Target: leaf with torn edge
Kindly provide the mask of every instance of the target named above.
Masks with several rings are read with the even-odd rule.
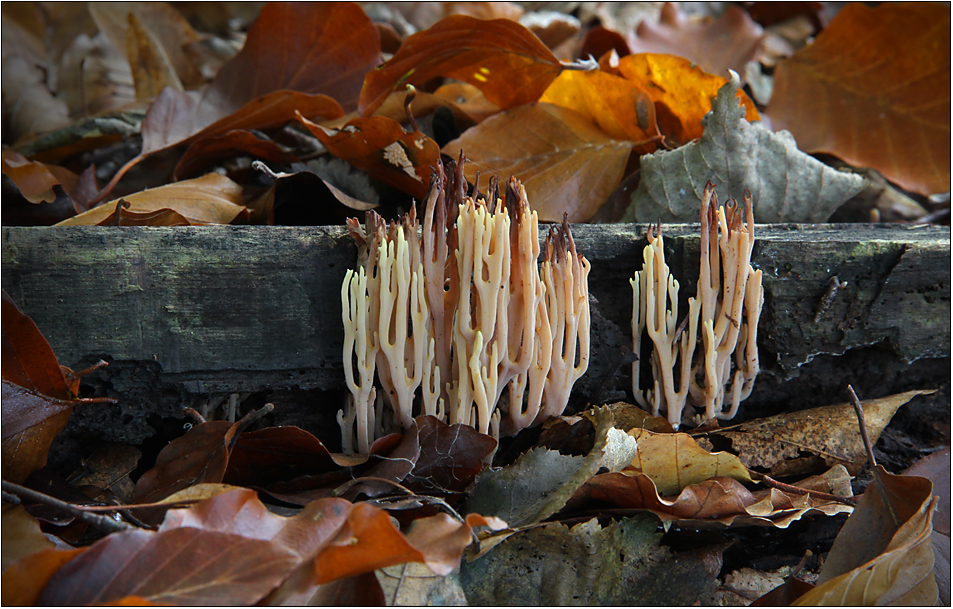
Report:
[[[463,151],[469,160],[464,169],[467,180],[473,183],[477,172],[486,177],[494,172],[501,180],[515,175],[525,186],[532,210],[538,211],[540,222],[561,222],[564,212],[569,213],[569,222],[585,222],[598,210],[619,184],[632,148],[632,141],[613,139],[584,115],[563,107],[541,102],[525,105],[493,115],[444,146],[443,153],[455,158]]]
[[[578,488],[603,467],[610,471],[618,471],[631,462],[636,450],[636,440],[613,427],[611,414],[605,409],[598,409],[594,415],[596,442],[587,456],[566,456],[545,448],[536,448],[521,456],[511,465],[498,470],[486,470],[477,476],[466,504],[466,510],[497,516],[514,528],[534,524],[559,511]]]
[[[805,223],[823,222],[845,201],[862,190],[865,179],[858,175],[838,172],[798,150],[793,138],[786,132],[773,133],[744,119],[745,111],[736,98],[739,82],[736,74],[720,89],[711,111],[702,121],[705,131],[700,139],[675,150],[643,156],[641,160],[641,181],[623,218],[623,222],[697,222],[702,190],[709,180],[728,190],[727,199],[743,200],[745,191],[751,191],[756,221],[760,223],[800,222]]]
[[[819,576],[816,587],[797,599],[794,606],[839,605],[932,605],[937,603],[938,589],[934,574],[934,552],[931,541],[933,515],[937,500],[933,495],[932,483],[925,478],[892,475],[877,465],[875,476],[857,507],[840,532]]]
[[[382,116],[360,117],[353,119],[340,129],[328,129],[310,121],[299,114],[298,119],[333,155],[346,161],[374,177],[422,200],[426,195],[430,182],[430,169],[439,159],[440,149],[432,139],[418,131],[407,133],[397,121]]]
[[[228,178],[215,173],[209,173],[202,177],[170,184],[147,190],[124,197],[130,204],[128,211],[139,213],[154,212],[166,209],[173,210],[194,224],[228,224],[247,220],[249,214],[243,203],[242,190],[240,186]],[[111,201],[61,222],[56,226],[99,225],[111,214],[115,213],[118,201]]]
[[[517,22],[506,19],[483,20],[465,15],[450,15],[426,30],[408,36],[394,56],[380,67],[367,73],[360,96],[359,109],[362,116],[371,115],[392,91],[407,84],[421,85],[438,76],[450,77],[473,85],[480,89],[491,103],[505,109],[536,101],[550,83],[564,69],[559,61],[535,35]]]
[[[729,439],[734,453],[749,467],[766,469],[772,472],[786,461],[795,459],[802,453],[812,453],[824,458],[829,464],[842,463],[853,473],[858,472],[867,457],[859,434],[854,407],[850,404],[839,404],[779,415],[746,422],[726,430],[712,430],[710,435]],[[871,441],[875,443],[897,410],[916,396],[933,393],[933,390],[917,390],[862,402]]]
[[[884,4],[875,8],[854,2],[846,6],[811,43],[777,65],[769,111],[776,127],[791,130],[804,151],[831,153],[854,165],[872,167],[904,188],[926,195],[950,190],[951,142],[950,44],[951,14],[949,6],[933,3]]]
[[[627,432],[638,442],[638,449],[630,466],[636,473],[642,473],[651,478],[662,495],[673,495],[690,485],[697,484],[714,477],[726,477],[745,482],[752,482],[749,471],[735,455],[725,452],[710,453],[699,446],[693,438],[685,433],[655,433],[637,428]]]

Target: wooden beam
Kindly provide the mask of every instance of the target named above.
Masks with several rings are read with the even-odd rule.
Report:
[[[2,227],[2,287],[40,328],[65,366],[97,359],[150,365],[163,380],[191,393],[251,392],[266,388],[343,389],[340,288],[346,270],[355,264],[356,251],[343,227],[287,227],[229,226],[169,228],[43,227]],[[778,383],[801,373],[801,367],[819,355],[840,355],[852,349],[877,345],[894,354],[900,366],[925,358],[950,357],[950,231],[947,226],[863,225],[759,225],[752,264],[764,271],[765,305],[758,334],[763,366]],[[640,265],[646,225],[621,224],[573,226],[578,249],[591,261],[590,290],[595,300],[594,347],[587,392],[608,375],[625,376],[627,367],[617,368],[621,346],[630,343],[631,290],[627,280]],[[694,293],[699,245],[697,225],[665,225],[666,255],[682,286],[682,300]],[[848,284],[814,323],[819,303],[834,275]]]

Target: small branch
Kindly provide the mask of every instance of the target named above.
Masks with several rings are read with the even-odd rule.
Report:
[[[404,109],[411,126],[413,132],[420,132],[420,129],[414,116],[411,109],[411,105],[417,94],[415,87],[410,84],[406,84],[406,94],[404,100]]]
[[[581,59],[571,62],[560,62],[561,67],[565,70],[582,71],[594,71],[599,69],[598,62],[591,54],[588,59]]]
[[[853,389],[851,385],[848,385],[848,391],[853,401],[853,405],[859,422],[860,432],[871,467],[875,469],[877,465],[873,451],[873,446],[868,433],[863,407],[859,399]]]
[[[857,504],[858,498],[854,497],[844,498],[831,494],[789,485],[778,481],[764,474],[763,481],[766,486],[780,490],[784,492],[800,495],[808,495],[808,496],[852,506]]]
[[[86,512],[78,506],[68,503],[31,489],[3,480],[2,485],[2,491],[12,494],[22,499],[54,507],[68,513],[99,530],[109,533],[135,529],[136,528],[124,522],[115,520],[106,516]]]

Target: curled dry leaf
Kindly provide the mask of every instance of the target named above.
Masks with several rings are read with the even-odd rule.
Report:
[[[632,53],[665,53],[684,57],[711,74],[727,77],[729,69],[743,75],[746,63],[756,58],[764,37],[762,28],[749,17],[746,11],[731,4],[716,20],[697,20],[683,15],[675,3],[667,2],[662,8],[659,24],[642,21],[628,38],[628,45]]]
[[[634,472],[644,474],[651,478],[662,495],[673,495],[690,485],[697,484],[714,477],[726,477],[745,482],[753,482],[747,469],[736,455],[725,452],[711,453],[701,448],[692,437],[684,433],[655,433],[638,428],[630,430],[628,434],[636,439],[638,448],[630,467]]]
[[[746,189],[751,193],[756,221],[764,223],[793,222],[822,223],[844,202],[863,189],[864,180],[861,176],[836,171],[799,150],[788,132],[771,133],[757,123],[749,123],[736,95],[740,85],[736,75],[719,90],[710,112],[702,120],[704,134],[700,139],[674,150],[641,157],[641,179],[622,221],[697,222],[703,185],[710,181],[728,188],[728,199],[743,200]]]
[[[62,99],[55,97],[47,86],[44,71],[20,55],[5,56],[2,59],[2,75],[0,79],[3,100],[2,119],[5,143],[18,141],[33,135],[47,132],[67,126],[71,122],[67,105]]]
[[[54,544],[41,532],[39,522],[21,505],[14,505],[4,502],[2,508],[2,570],[6,571],[11,564],[33,553],[53,548]]]
[[[515,175],[526,188],[531,207],[537,211],[541,222],[560,222],[565,211],[571,222],[583,222],[589,219],[607,199],[621,179],[632,148],[631,141],[613,139],[582,114],[553,104],[533,103],[496,114],[444,146],[443,153],[455,158],[463,151],[471,162],[465,165],[465,175],[472,183],[478,171],[483,176],[495,174],[502,179]]]
[[[845,6],[812,43],[777,65],[769,111],[775,127],[790,130],[804,151],[831,153],[854,165],[873,167],[902,187],[925,195],[950,190],[950,7],[932,3],[887,4],[873,9],[858,3]]]
[[[478,432],[471,426],[460,424],[451,426],[432,416],[420,416],[415,419],[420,449],[420,453],[409,476],[404,480],[404,484],[413,490],[431,495],[445,494],[450,495],[463,492],[484,467],[484,459],[495,451],[497,443],[492,437]]]
[[[71,550],[48,549],[31,554],[11,565],[2,572],[2,605],[7,606],[34,606],[38,604],[40,594],[50,579],[58,569],[85,551],[85,548]]]
[[[841,503],[804,495],[788,494],[776,489],[753,492],[733,478],[716,477],[685,487],[676,496],[662,497],[652,480],[644,474],[624,472],[596,475],[580,488],[572,500],[572,505],[578,507],[589,500],[607,501],[622,508],[649,510],[661,519],[666,528],[677,521],[680,525],[700,528],[711,527],[760,525],[784,528],[805,515],[820,513],[831,515],[852,511],[852,507]]]
[[[407,84],[420,85],[439,76],[454,78],[478,87],[490,102],[505,109],[536,101],[550,83],[562,70],[560,63],[548,48],[531,32],[516,22],[506,19],[483,20],[465,15],[450,15],[424,31],[412,35],[405,40],[396,54],[379,68],[368,73],[360,96],[359,111],[364,116],[371,115],[392,91]]]
[[[297,119],[321,141],[331,154],[348,162],[372,176],[420,199],[425,198],[430,182],[430,169],[439,159],[440,149],[434,141],[419,131],[407,133],[397,121],[383,116],[359,117],[352,120],[340,129],[329,129],[312,122],[299,114]]]
[[[866,453],[858,432],[856,415],[852,404],[839,404],[789,413],[743,423],[729,430],[713,430],[710,435],[726,438],[731,441],[732,449],[748,467],[762,468],[773,472],[784,466],[785,462],[796,459],[804,452],[818,455],[831,464],[840,463],[856,474],[866,461]],[[869,436],[874,444],[897,410],[916,396],[932,393],[932,390],[917,390],[862,402]]]
[[[234,129],[221,135],[205,137],[194,142],[181,157],[173,172],[173,180],[179,180],[195,176],[209,165],[215,162],[240,156],[250,156],[255,159],[274,163],[289,164],[297,161],[297,157],[286,151],[274,141],[262,138],[248,130]]]
[[[75,189],[79,182],[79,177],[71,171],[62,167],[31,161],[14,150],[5,148],[2,152],[2,173],[11,179],[25,199],[32,203],[50,203],[56,200],[57,194],[54,188],[58,187],[62,191],[69,193]]]
[[[126,196],[122,198],[130,204],[128,211],[139,213],[173,210],[193,224],[227,224],[246,221],[249,214],[243,203],[242,190],[240,186],[228,178],[215,173],[210,173],[202,177],[174,183]],[[105,203],[59,223],[60,226],[95,225],[100,224],[116,211],[118,200]]]
[[[835,605],[932,605],[937,603],[938,590],[934,572],[934,550],[931,542],[932,520],[937,501],[930,481],[924,478],[892,475],[877,465],[874,480],[868,487],[859,505],[841,530],[819,576],[817,586],[799,598],[794,604],[800,606]]]

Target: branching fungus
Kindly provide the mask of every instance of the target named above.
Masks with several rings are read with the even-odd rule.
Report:
[[[422,228],[413,209],[400,223],[387,225],[375,212],[368,212],[364,228],[353,218],[347,224],[359,250],[359,269],[347,273],[342,290],[345,375],[350,392],[348,410],[337,413],[346,453],[356,451],[367,452],[376,435],[409,427],[415,414],[431,414],[451,424],[463,423],[495,436],[512,434],[565,410],[572,385],[588,368],[589,346],[588,261],[577,253],[567,221],[551,229],[545,243],[541,274],[536,262],[540,252],[537,214],[529,209],[524,187],[511,177],[502,198],[494,179],[486,196],[467,197],[461,161],[446,177],[439,165],[428,198]],[[376,374],[380,390],[372,385]]]
[[[633,363],[633,392],[637,403],[658,415],[663,408],[671,424],[678,428],[686,402],[705,409],[705,418],[733,419],[741,401],[749,396],[758,373],[757,328],[763,303],[762,272],[752,269],[750,262],[755,236],[751,195],[746,193],[743,211],[736,202],[719,208],[713,185],[708,183],[703,194],[700,213],[701,229],[700,271],[696,296],[688,299],[689,313],[677,327],[679,284],[671,274],[664,257],[664,245],[660,228],[648,231],[648,244],[643,251],[644,265],[630,282],[633,289],[633,352],[640,355],[643,333],[647,333],[652,342],[651,368],[653,385],[644,391],[640,388],[640,362]]]

